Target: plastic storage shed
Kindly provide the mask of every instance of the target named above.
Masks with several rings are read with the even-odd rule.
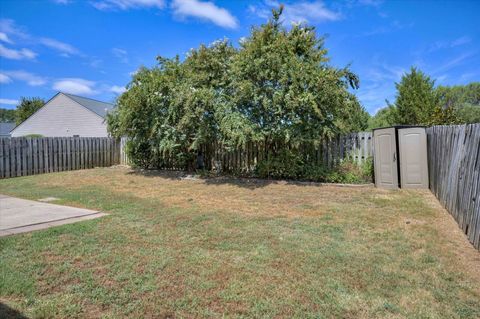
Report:
[[[375,183],[376,187],[382,188],[395,189],[399,187],[404,188],[428,188],[428,178],[427,145],[425,126],[394,126],[392,127],[373,129],[374,155],[374,163]]]

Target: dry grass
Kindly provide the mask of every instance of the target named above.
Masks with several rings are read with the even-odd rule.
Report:
[[[412,318],[480,318],[480,253],[470,245],[453,220],[428,191],[389,191],[366,187],[344,187],[256,180],[206,179],[184,179],[180,173],[139,172],[121,168],[106,168],[35,176],[0,181],[0,193],[34,199],[57,197],[57,203],[102,210],[111,214],[107,218],[1,239],[0,284],[1,301],[33,317],[146,317],[233,317]]]

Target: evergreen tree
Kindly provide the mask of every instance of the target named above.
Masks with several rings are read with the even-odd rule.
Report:
[[[412,67],[409,73],[405,74],[401,79],[400,83],[396,83],[397,93],[395,105],[396,109],[396,124],[421,125],[436,125],[453,124],[457,123],[457,116],[454,108],[449,105],[442,105],[438,94],[434,87],[434,81],[426,74],[414,67]]]

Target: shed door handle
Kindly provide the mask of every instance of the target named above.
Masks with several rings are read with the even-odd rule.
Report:
[[[394,151],[393,156],[393,160],[395,163],[396,159],[396,154]]]

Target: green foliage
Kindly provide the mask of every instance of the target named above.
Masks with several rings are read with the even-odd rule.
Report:
[[[251,35],[241,42],[241,47],[232,63],[232,97],[227,118],[232,117],[232,122],[240,123],[240,130],[246,139],[265,140],[269,143],[310,140],[355,128],[362,119],[352,119],[352,115],[364,116],[362,109],[355,97],[347,91],[349,87],[358,88],[358,78],[347,69],[337,69],[329,65],[328,52],[323,43],[325,39],[317,37],[314,27],[295,25],[289,30],[283,28],[279,20],[282,12],[281,7],[279,11],[274,10],[272,19],[266,24],[252,29]],[[226,134],[227,139],[235,141],[236,136],[231,137]]]
[[[27,134],[29,135],[25,135],[24,137],[28,137],[37,138],[43,137],[43,135],[41,134]]]
[[[325,182],[338,183],[371,183],[372,181],[373,162],[370,158],[361,166],[357,165],[357,164],[350,160],[345,160],[332,169],[328,171],[325,177]]]
[[[412,67],[409,73],[405,74],[401,79],[400,83],[396,83],[397,93],[395,105],[396,107],[396,122],[399,124],[423,125],[442,124],[449,124],[450,116],[445,114],[439,103],[439,100],[434,88],[434,81],[426,74],[414,67]]]
[[[141,68],[133,77],[125,93],[119,97],[117,110],[108,116],[109,131],[114,136],[129,136],[129,154],[137,166],[162,168],[166,157],[178,167],[194,168],[196,154],[203,144],[217,140],[230,147],[242,147],[249,141],[264,141],[268,147],[275,145],[273,158],[281,157],[283,147],[290,142],[296,143],[315,140],[338,133],[362,130],[366,128],[369,115],[348,88],[358,88],[359,80],[348,68],[337,69],[328,64],[329,59],[322,38],[318,38],[313,27],[298,24],[290,29],[283,28],[279,20],[282,13],[281,9],[273,11],[273,18],[266,24],[252,28],[250,36],[242,40],[238,49],[234,48],[229,41],[223,40],[191,50],[183,62],[177,57],[173,59],[158,58],[158,65],[152,68]]]
[[[257,169],[256,175],[261,178],[288,179],[296,179],[304,177],[304,171],[305,167],[303,159],[299,155],[299,153],[285,148],[276,154],[269,153],[266,159],[262,161],[258,164]]]
[[[396,109],[394,105],[390,105],[386,107],[381,109],[373,116],[369,118],[368,123],[368,130],[371,130],[375,128],[386,127],[391,126],[396,124],[396,119],[397,115],[396,113]]]
[[[111,134],[115,136],[127,135],[130,139],[130,155],[135,163],[143,167],[162,167],[163,158],[167,153],[170,159],[179,167],[192,168],[196,153],[201,144],[218,136],[218,111],[225,102],[227,93],[223,87],[230,81],[227,75],[228,63],[236,50],[226,41],[218,41],[208,47],[204,46],[190,52],[185,61],[181,63],[178,57],[172,59],[158,58],[159,65],[151,69],[141,68],[134,76],[128,87],[128,91],[120,96],[117,110],[110,115],[107,120]],[[133,159],[139,155],[146,158]]]
[[[15,110],[13,109],[8,109],[0,108],[0,122],[14,122],[15,120]]]
[[[480,103],[480,83],[473,83],[466,86],[443,87],[445,86],[434,87],[434,81],[426,74],[414,67],[412,67],[409,73],[404,74],[400,82],[396,83],[397,93],[395,102],[380,110],[369,121],[368,128],[371,129],[399,124],[416,125],[440,125],[466,123],[472,123],[480,117],[480,107],[477,109],[469,103]]]
[[[447,87],[449,86],[441,86],[437,87],[436,91],[439,98],[441,106],[444,108],[451,108],[455,110],[458,119],[458,123],[480,123],[480,82],[474,82],[467,85],[462,85]]]
[[[39,109],[46,103],[43,99],[36,97],[29,98],[25,97],[22,97],[20,102],[16,109],[15,116],[15,120],[17,125],[23,122],[24,121]]]
[[[288,179],[298,179],[319,182],[342,183],[363,183],[372,182],[373,166],[373,162],[370,157],[364,164],[360,166],[348,159],[343,161],[331,168],[325,167],[312,162],[307,159],[300,156],[298,151],[287,149],[282,149],[278,154],[274,155],[270,154],[266,159],[260,162],[254,175],[261,178]]]
[[[464,104],[460,106],[459,106],[457,111],[458,121],[461,123],[480,123],[480,104],[476,105],[470,104]]]
[[[438,86],[436,89],[438,95],[440,99],[441,104],[446,107],[455,107],[461,105],[465,103],[475,105],[480,105],[480,82],[473,82],[467,85],[445,86]]]

